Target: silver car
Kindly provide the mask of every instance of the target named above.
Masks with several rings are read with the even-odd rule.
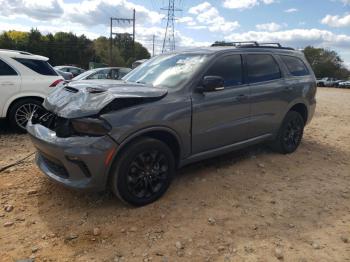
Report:
[[[120,79],[130,72],[133,69],[121,67],[109,67],[107,68],[100,68],[89,70],[79,75],[72,79],[72,81],[81,80],[92,80],[103,79],[118,80]]]
[[[28,125],[27,129],[37,150],[37,165],[51,179],[72,188],[100,190],[110,188],[121,200],[137,206],[148,204],[156,200],[165,193],[170,184],[176,169],[188,164],[262,142],[270,142],[277,151],[285,154],[294,152],[298,147],[302,139],[304,127],[312,119],[316,105],[316,79],[310,66],[302,53],[292,49],[279,46],[274,47],[255,44],[251,46],[211,47],[160,55],[145,62],[128,74],[120,81],[74,81],[64,86],[54,89],[43,103],[48,112],[44,119],[33,119]]]

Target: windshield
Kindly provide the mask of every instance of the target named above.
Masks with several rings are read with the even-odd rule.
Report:
[[[85,71],[84,73],[80,74],[72,79],[73,80],[80,80],[86,77],[87,76],[88,76],[93,73],[97,71],[97,69],[93,69],[91,70]]]
[[[149,60],[138,67],[125,76],[123,79],[128,82],[133,82],[153,85],[154,86],[160,86],[170,88],[176,88],[190,78],[196,71],[207,59],[207,55],[201,54],[169,54],[165,55],[161,55]]]

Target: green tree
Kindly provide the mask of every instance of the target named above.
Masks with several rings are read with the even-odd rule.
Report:
[[[83,35],[78,36],[70,32],[58,32],[54,34],[43,35],[38,29],[33,29],[29,32],[13,31],[4,32],[0,34],[0,48],[27,51],[32,53],[49,57],[51,65],[75,65],[80,67],[87,68],[90,61],[110,64],[110,56],[109,52],[110,44],[109,39],[105,37],[100,37],[92,41]],[[139,43],[135,41],[135,51],[132,39],[129,34],[118,35],[113,39],[112,58],[112,66],[130,66],[136,60],[150,57],[149,51]]]
[[[313,69],[317,78],[328,77],[334,77],[340,79],[346,78],[350,76],[350,72],[345,67],[342,60],[337,52],[331,50],[320,48],[316,48],[309,46],[304,49],[304,53],[306,57]]]

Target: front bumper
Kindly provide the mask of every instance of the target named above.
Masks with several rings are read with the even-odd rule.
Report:
[[[29,122],[27,126],[27,130],[33,143],[37,150],[36,162],[41,171],[51,179],[64,185],[71,188],[82,189],[87,189],[96,191],[105,189],[109,171],[110,163],[106,159],[111,159],[111,154],[115,154],[117,143],[108,136],[98,137],[92,137],[86,136],[63,138],[57,137],[55,132],[39,124],[33,124]]]

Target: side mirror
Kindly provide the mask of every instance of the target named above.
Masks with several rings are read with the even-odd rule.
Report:
[[[222,77],[218,76],[205,76],[202,81],[202,89],[201,87],[202,92],[212,92],[224,90],[224,80]]]

